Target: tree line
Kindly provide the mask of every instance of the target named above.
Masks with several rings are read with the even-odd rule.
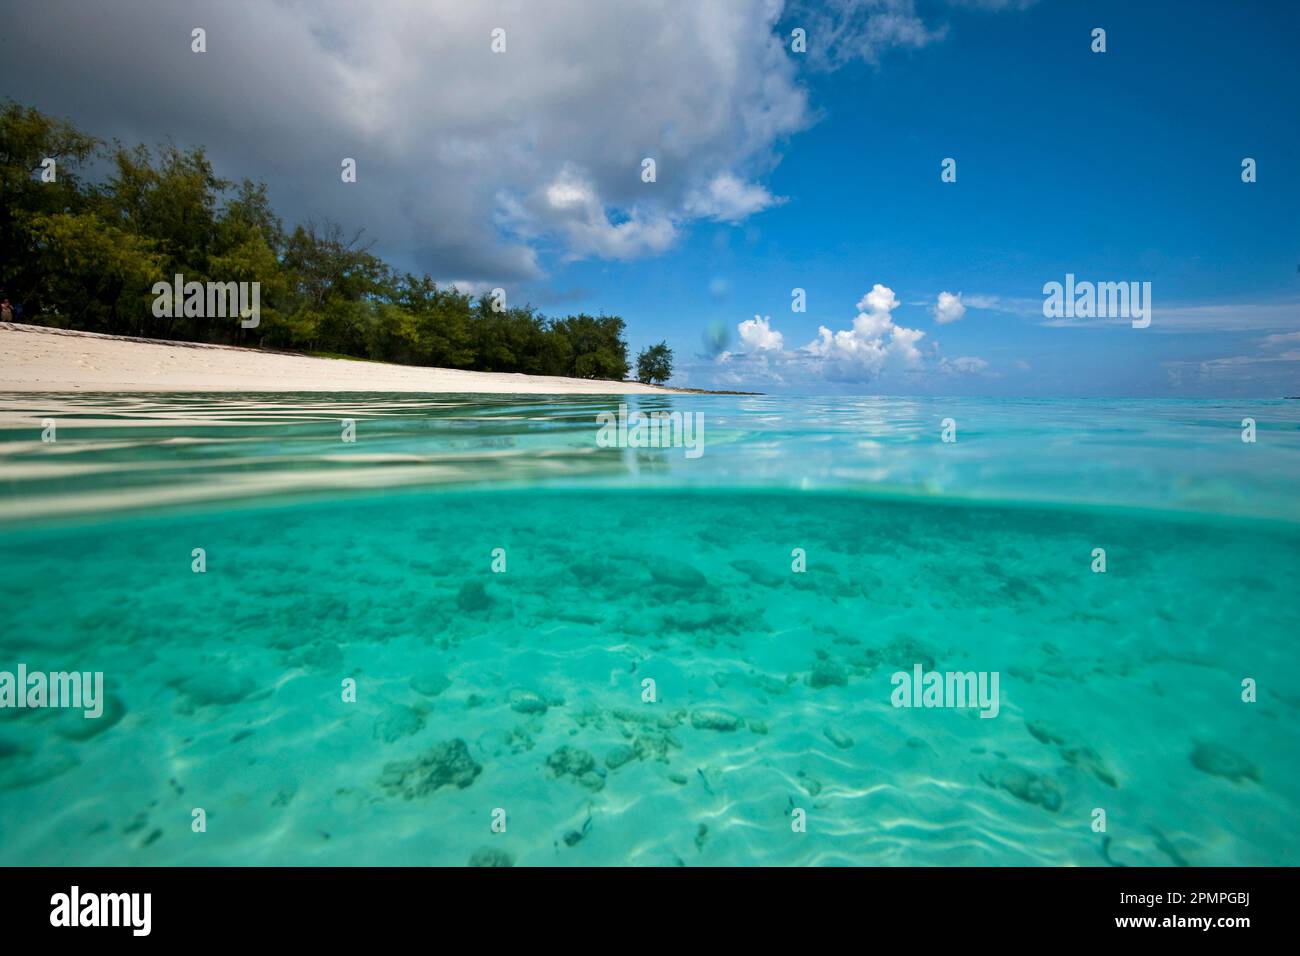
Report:
[[[204,150],[106,144],[32,108],[8,101],[0,111],[0,289],[21,322],[116,334],[239,345],[439,367],[621,380],[630,372],[623,321],[619,316],[579,314],[549,319],[530,306],[504,308],[487,296],[474,296],[438,284],[429,276],[396,271],[374,254],[360,231],[349,233],[336,223],[309,221],[287,230],[271,206],[265,184],[245,178],[237,184],[217,176]],[[243,328],[239,318],[155,316],[153,286],[178,274],[188,282],[260,282],[260,321],[255,328]],[[671,373],[671,352],[662,342],[638,356],[638,375],[645,381],[664,381]]]

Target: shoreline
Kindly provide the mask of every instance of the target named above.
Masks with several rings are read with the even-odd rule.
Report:
[[[751,394],[647,385],[632,381],[611,381],[401,365],[357,359],[330,358],[220,344],[156,340],[0,321],[0,392],[371,392],[590,395],[619,394]]]

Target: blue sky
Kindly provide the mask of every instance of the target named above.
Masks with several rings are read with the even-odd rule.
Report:
[[[1293,50],[1300,14],[1296,3],[1096,0],[556,0],[378,0],[373,4],[141,0],[98,14],[71,0],[9,10],[0,44],[0,86],[21,102],[67,117],[99,137],[205,146],[222,176],[262,178],[286,223],[327,217],[364,230],[391,263],[478,292],[498,287],[552,315],[585,310],[623,315],[633,351],[665,338],[677,353],[677,384],[767,391],[1059,396],[1271,396],[1300,393],[1300,67]],[[1151,282],[1152,324],[1143,330],[1106,318],[1050,323],[1042,316],[1043,286],[1073,273],[1081,282]],[[941,292],[961,299],[944,324],[934,314]],[[340,184],[340,157],[357,159],[358,182]],[[208,30],[207,54],[189,49],[195,24]],[[1256,159],[1258,182],[1242,183],[1242,158]],[[807,312],[791,312],[791,289],[806,289]],[[940,162],[956,159],[957,182],[940,182]],[[808,53],[790,51],[793,29],[806,30]],[[656,182],[641,181],[642,158],[657,160]],[[1091,52],[1095,27],[1106,29],[1106,53]],[[508,49],[490,50],[489,34],[502,28]]]
[[[999,15],[951,10],[944,40],[828,73],[802,72],[821,120],[790,140],[766,185],[786,202],[738,224],[697,226],[677,248],[652,262],[575,264],[556,279],[592,290],[590,301],[612,303],[629,321],[634,345],[665,336],[683,359],[700,351],[700,330],[713,320],[733,325],[758,313],[768,315],[790,345],[812,340],[819,325],[847,328],[865,291],[882,282],[903,302],[893,313],[895,323],[924,330],[948,357],[975,356],[989,363],[983,374],[883,375],[863,382],[791,381],[791,390],[861,390],[863,384],[889,391],[1008,395],[1115,396],[1300,394],[1300,338],[1268,338],[1300,330],[1300,69],[1294,56],[1297,16],[1250,15],[1251,5],[1046,3]],[[1069,272],[1094,281],[1150,280],[1154,322],[1146,329],[1097,320],[1066,328],[1044,327],[1042,285]],[[994,300],[992,308],[968,308],[962,320],[940,326],[929,311],[941,290]],[[1092,54],[1089,39],[1095,25],[1107,29],[1107,52]],[[807,288],[808,313],[792,314],[790,289]],[[716,381],[709,364],[691,360],[690,379]],[[940,161],[957,159],[957,183],[940,182]],[[1241,182],[1241,160],[1257,159],[1258,182]]]

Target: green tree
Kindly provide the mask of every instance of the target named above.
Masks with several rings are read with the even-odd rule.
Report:
[[[665,340],[657,344],[644,349],[637,356],[637,381],[648,384],[663,384],[671,377],[672,371],[673,351],[667,345]]]
[[[58,305],[47,298],[55,291],[46,281],[46,270],[55,264],[47,255],[53,223],[46,221],[37,232],[35,218],[62,215],[78,216],[86,211],[90,195],[80,170],[100,145],[98,141],[77,131],[71,124],[10,101],[0,107],[0,287],[14,303],[22,306],[24,322],[55,321]],[[45,159],[54,159],[53,181],[44,181]],[[69,233],[68,223],[55,230],[66,237]]]
[[[177,273],[187,282],[227,278],[213,274],[210,258],[216,250],[218,206],[228,183],[217,176],[201,147],[185,152],[170,144],[160,147],[156,154],[141,144],[130,149],[116,142],[108,155],[114,171],[105,185],[94,190],[88,205],[108,225],[145,242],[160,257],[150,282],[171,282]],[[148,307],[142,313],[132,309],[127,317],[135,333],[161,338],[206,341],[229,341],[237,321],[217,325],[209,318],[179,315],[156,317]]]
[[[467,368],[474,366],[475,356],[471,326],[471,298],[452,289],[442,290],[427,274],[419,278],[407,273],[395,286],[392,304],[411,317],[413,325],[412,363],[442,367]]]
[[[552,327],[567,340],[572,357],[572,364],[566,374],[577,377],[622,380],[628,375],[627,347],[623,337],[625,322],[617,316],[591,316],[584,313],[555,321]]]
[[[203,148],[105,146],[66,123],[11,102],[0,108],[0,288],[23,309],[24,320],[113,333],[241,344],[448,367],[622,380],[629,370],[622,318],[579,314],[552,321],[528,305],[495,312],[490,301],[438,286],[430,276],[395,275],[357,231],[348,235],[338,223],[304,223],[287,232],[272,208],[266,185],[245,179],[236,186],[217,175]],[[254,329],[243,329],[239,317],[154,316],[152,287],[182,274],[186,282],[257,282],[261,323]],[[102,183],[87,180],[81,170],[98,154],[109,172]],[[47,158],[55,160],[55,179],[42,176]]]
[[[392,283],[387,266],[370,252],[360,229],[348,236],[339,224],[327,221],[322,227],[310,222],[296,228],[286,241],[283,259],[290,301],[283,324],[289,339],[287,346],[307,351],[364,356],[370,353],[365,339],[371,301],[392,295]]]
[[[26,230],[32,244],[28,262],[36,278],[31,285],[33,299],[42,303],[46,320],[67,316],[77,316],[74,327],[117,334],[148,334],[152,317],[150,289],[163,270],[164,256],[145,238],[108,223],[95,214],[58,213],[53,215],[37,214],[30,219]]]

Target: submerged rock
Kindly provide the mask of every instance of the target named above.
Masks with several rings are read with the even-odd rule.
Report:
[[[1116,776],[1099,753],[1091,747],[1085,744],[1071,741],[1069,732],[1055,725],[1041,721],[1028,721],[1026,726],[1031,735],[1044,744],[1057,747],[1060,756],[1069,764],[1092,775],[1098,780],[1111,787],[1117,788],[1118,784]]]
[[[830,659],[820,659],[815,663],[807,681],[810,686],[816,689],[820,689],[831,686],[845,686],[848,682],[847,670],[841,665]]]
[[[595,758],[586,751],[563,744],[546,761],[548,767],[556,777],[571,776],[580,784],[593,792],[601,790],[605,786],[604,770],[596,768]]]
[[[879,659],[881,663],[910,669],[916,663],[920,663],[924,670],[932,671],[936,669],[936,660],[931,650],[919,641],[909,636],[901,636],[890,641],[880,652]]]
[[[667,763],[670,750],[681,749],[681,744],[669,730],[645,728],[632,736],[631,748],[636,758],[640,760],[651,759]]]
[[[652,579],[659,584],[680,589],[702,589],[707,588],[708,584],[707,580],[701,572],[689,564],[661,561],[650,568],[650,572]]]
[[[1063,801],[1063,794],[1055,781],[1016,764],[1003,763],[992,769],[983,772],[979,775],[985,783],[992,787],[1005,790],[1025,802],[1041,806],[1048,811],[1055,812],[1059,810]]]
[[[457,738],[436,745],[423,755],[409,760],[393,762],[386,765],[380,780],[381,786],[391,794],[400,794],[407,799],[426,796],[449,784],[463,789],[471,785],[483,768],[473,760],[463,739]]]
[[[424,717],[410,707],[400,706],[395,708],[388,714],[377,721],[374,730],[374,736],[390,744],[403,737],[414,735],[424,728],[425,722]]]
[[[548,711],[547,701],[534,692],[522,689],[515,689],[509,692],[509,703],[512,710],[518,713],[543,715]]]
[[[1059,753],[1070,764],[1093,775],[1096,779],[1113,788],[1119,787],[1116,778],[1101,756],[1089,746],[1075,746],[1073,747],[1061,747]]]
[[[1031,735],[1041,742],[1049,745],[1066,743],[1067,738],[1064,732],[1054,726],[1042,721],[1028,721],[1026,726]]]
[[[709,832],[708,825],[701,823],[697,826],[697,831],[694,842],[698,852],[702,852],[707,841]]]
[[[846,749],[851,748],[854,744],[853,738],[847,733],[832,725],[827,725],[823,732],[825,737],[837,747],[841,749]]]
[[[457,606],[459,610],[466,612],[477,612],[484,611],[490,608],[493,602],[484,585],[481,581],[467,581],[461,587],[457,596]]]
[[[451,686],[452,681],[444,674],[440,672],[433,672],[412,677],[409,682],[410,687],[418,693],[428,697],[437,697]]]
[[[809,796],[815,797],[822,792],[823,786],[821,782],[807,774],[806,770],[800,769],[797,773],[797,777],[800,785]]]
[[[1195,747],[1189,758],[1193,765],[1203,772],[1237,782],[1245,780],[1259,781],[1260,777],[1257,768],[1244,757],[1220,744],[1201,742],[1195,742]]]
[[[567,745],[562,745],[547,758],[546,765],[556,777],[568,775],[579,777],[586,773],[594,771],[595,767],[595,759],[589,752]]]
[[[605,757],[605,765],[611,769],[617,769],[633,760],[637,759],[637,752],[630,746],[620,745],[613,748]]]
[[[784,583],[786,579],[766,566],[752,559],[743,559],[730,562],[731,567],[744,574],[755,583],[765,587],[777,587]]]
[[[523,725],[512,728],[505,738],[505,743],[509,748],[512,755],[531,750],[535,747],[535,740]]]
[[[512,867],[514,861],[510,854],[500,849],[488,847],[481,847],[471,855],[468,865],[472,867]]]
[[[737,730],[742,724],[741,718],[725,710],[717,708],[699,708],[691,712],[691,723],[693,728],[729,732]]]

